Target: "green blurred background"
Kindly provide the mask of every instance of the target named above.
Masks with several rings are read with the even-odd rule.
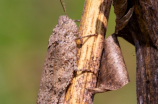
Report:
[[[0,0],[0,104],[35,104],[37,96],[41,75],[43,69],[44,61],[47,49],[47,45],[49,37],[51,34],[53,29],[57,23],[58,17],[64,14],[63,10],[59,1],[60,0]],[[131,82],[120,90],[108,92],[106,93],[96,94],[94,100],[94,104],[136,104],[136,94],[135,73],[136,67],[135,50],[133,46],[121,38],[119,38],[120,43],[121,47],[123,53],[128,70]],[[81,17],[84,4],[84,0],[65,0],[66,7],[68,16],[73,19],[80,19]],[[113,12],[113,8],[112,7],[109,20],[107,33],[106,37],[114,32],[115,20],[115,16]]]

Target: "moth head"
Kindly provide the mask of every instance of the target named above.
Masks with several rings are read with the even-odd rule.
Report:
[[[74,32],[78,31],[77,30],[77,26],[75,22],[73,22],[75,21],[71,19],[66,15],[62,15],[64,16],[60,16],[58,21],[58,25],[64,29]]]
[[[58,20],[59,27],[60,26],[64,25],[62,24],[67,24],[69,20],[69,18],[65,15],[61,16],[60,16]]]

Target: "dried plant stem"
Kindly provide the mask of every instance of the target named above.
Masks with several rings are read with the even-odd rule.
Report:
[[[99,34],[96,36],[94,36],[83,38],[83,46],[78,51],[78,56],[77,54],[78,60],[78,69],[83,70],[83,71],[86,69],[90,70],[96,74],[99,69],[100,61],[103,48],[104,35],[105,35],[106,30],[107,26],[107,22],[111,5],[111,0],[86,0],[85,3],[85,5],[82,17],[79,30],[80,36],[84,36],[82,37],[92,34]],[[73,77],[72,83],[69,87],[69,89],[67,90],[65,102],[69,104],[93,104],[93,94],[86,89],[87,88],[91,88],[96,86],[96,75],[92,74],[94,73],[87,72],[83,73],[79,72],[77,72],[77,75],[74,79]],[[106,9],[106,13],[105,11]]]

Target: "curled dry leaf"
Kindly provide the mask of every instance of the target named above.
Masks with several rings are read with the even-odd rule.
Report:
[[[104,43],[104,48],[101,61],[100,71],[98,77],[97,88],[88,89],[91,91],[96,92],[94,93],[99,93],[107,91],[120,89],[122,87],[128,83],[129,81],[128,73],[126,67],[122,54],[118,41],[115,34],[113,34],[106,39]]]

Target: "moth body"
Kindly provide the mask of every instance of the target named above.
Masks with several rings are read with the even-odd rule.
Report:
[[[44,69],[43,71],[38,95],[37,104],[63,104],[63,99],[65,92],[73,77],[74,70],[77,68],[76,62],[77,48],[75,40],[75,33],[77,33],[78,29],[76,23],[71,19],[65,15],[59,17],[58,23],[53,30],[53,32],[50,37],[49,40],[48,46],[47,53],[44,65]]]

